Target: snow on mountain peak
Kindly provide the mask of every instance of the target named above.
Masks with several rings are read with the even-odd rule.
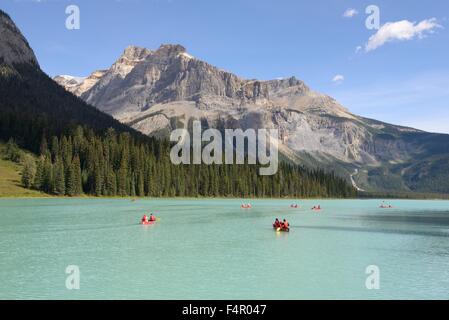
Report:
[[[68,81],[72,81],[72,80],[76,82],[78,84],[80,84],[85,81],[87,77],[83,77],[67,75],[62,75],[58,76],[61,77]]]

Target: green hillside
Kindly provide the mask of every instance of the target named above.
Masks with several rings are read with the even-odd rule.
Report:
[[[2,144],[0,144],[0,197],[43,197],[47,196],[47,195],[38,191],[27,189],[22,186],[21,181],[21,176],[22,166],[19,164],[9,160],[4,159],[5,153],[4,155],[5,146]]]

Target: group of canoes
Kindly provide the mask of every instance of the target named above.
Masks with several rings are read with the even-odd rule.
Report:
[[[251,209],[252,207],[252,205],[248,203],[249,204],[243,204],[242,203],[241,208],[246,209]],[[317,211],[321,210],[321,206],[319,205],[315,206],[314,206],[310,209],[313,210],[317,210]],[[292,204],[291,203],[290,208],[293,208],[296,209],[301,207],[297,204]]]
[[[289,224],[287,220],[283,218],[283,221],[280,221],[277,217],[275,221],[273,224],[273,228],[278,232],[289,232]],[[157,219],[152,213],[148,216],[145,213],[141,220],[141,224],[144,225],[150,225],[156,223]],[[390,205],[385,204],[385,202],[382,202],[382,204],[378,207],[386,209],[389,208],[394,208]],[[247,204],[243,204],[242,203],[241,208],[246,209],[251,209],[252,205],[248,203]],[[316,205],[311,208],[312,211],[318,211],[322,210],[320,205]],[[298,204],[291,204],[290,207],[293,208],[299,208]]]
[[[320,205],[316,205],[312,207],[311,210],[315,211],[319,211],[321,210],[321,206]],[[298,204],[292,204],[291,203],[290,208],[300,208]]]

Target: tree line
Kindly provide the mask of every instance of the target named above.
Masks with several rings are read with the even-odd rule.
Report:
[[[24,157],[23,162],[22,182],[24,186],[42,191],[46,193],[63,196],[78,196],[84,194],[96,196],[112,196],[189,197],[351,197],[356,195],[356,191],[342,178],[319,170],[308,170],[300,166],[281,162],[277,173],[272,176],[259,176],[257,165],[175,165],[171,163],[169,156],[171,144],[164,140],[152,140],[150,144],[137,141],[128,133],[118,133],[112,128],[100,135],[87,128],[79,126],[69,134],[47,138],[44,134],[41,140],[39,155],[35,157]],[[11,150],[16,145],[10,141],[6,150]]]

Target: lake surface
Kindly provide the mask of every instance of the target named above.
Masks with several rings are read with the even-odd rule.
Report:
[[[241,200],[209,200],[139,199],[133,202],[128,199],[4,199],[0,201],[0,299],[315,299],[391,299],[449,299],[449,201],[390,201],[394,209],[379,209],[380,200],[318,200],[296,201],[301,205],[301,209],[290,209],[291,200],[246,200],[254,205],[251,210],[240,209]],[[80,271],[80,290],[66,289],[67,265],[77,265]],[[368,290],[365,284],[367,277],[366,268],[371,265],[378,266],[380,290]],[[291,224],[291,233],[277,233],[270,227],[275,217],[288,219]],[[142,226],[137,223],[142,215],[150,210],[155,211],[161,220],[153,226]],[[309,209],[318,202],[324,209],[317,214]]]

